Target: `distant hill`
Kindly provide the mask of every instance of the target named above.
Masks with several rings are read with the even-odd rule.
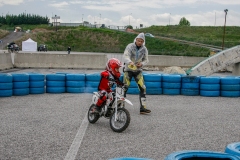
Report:
[[[58,51],[65,51],[69,45],[70,47],[71,45],[72,51],[89,52],[119,53],[123,53],[125,48],[127,44],[132,42],[136,36],[136,34],[103,28],[89,28],[81,26],[79,27],[58,27],[58,32],[55,31],[55,27],[48,26],[46,25],[36,26],[20,26],[23,28],[32,30],[31,32],[25,35],[20,39],[16,43],[21,47],[21,42],[30,38],[37,42],[40,44],[45,44],[48,46],[48,50]],[[139,30],[134,30],[137,32],[142,32],[146,33],[148,32],[156,36],[162,36],[171,37],[179,39],[221,46],[221,38],[220,27],[193,27],[163,26],[151,26],[153,27],[146,28]],[[146,37],[146,46],[148,49],[150,55],[166,55],[189,56],[202,56],[200,57],[208,56],[211,50],[206,48],[184,44],[168,40],[158,39],[159,38]],[[226,32],[225,43],[227,47],[234,46],[239,43],[240,38],[235,38],[240,36],[239,35],[238,27],[226,27]],[[234,28],[234,32],[230,29]],[[220,30],[215,32],[212,30]]]
[[[195,42],[207,44],[217,46],[222,46],[223,39],[223,35],[224,27],[222,26],[216,26],[218,27],[210,26],[184,26],[172,25],[174,26],[169,25],[171,26],[152,26],[150,27],[137,30],[135,31],[141,32],[150,33],[156,36],[161,36],[168,37]],[[225,32],[224,45],[226,48],[230,48],[240,44],[240,27],[238,26],[226,26]]]

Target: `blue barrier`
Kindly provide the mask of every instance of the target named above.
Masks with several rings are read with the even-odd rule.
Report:
[[[97,90],[100,78],[101,78],[100,73],[93,73],[87,74],[81,73],[77,74],[69,73],[58,73],[52,74],[48,74],[44,75],[39,73],[20,73],[4,74],[0,74],[0,97],[8,97],[14,95],[21,95],[47,93],[90,93]],[[199,95],[201,96],[216,97],[220,96],[225,97],[240,97],[240,77],[230,76],[232,77],[220,77],[193,76],[170,74],[148,73],[143,73],[148,96],[149,95],[158,95],[162,94],[171,95],[178,95],[195,96]],[[139,91],[136,82],[132,79],[130,87],[127,94],[139,94]],[[120,79],[123,80],[123,75],[121,75]],[[25,93],[21,93],[22,90]]]
[[[174,152],[166,156],[164,160],[219,160],[223,159],[226,160],[240,160],[237,156],[225,153],[211,151],[193,150],[185,150],[187,151],[182,151]]]

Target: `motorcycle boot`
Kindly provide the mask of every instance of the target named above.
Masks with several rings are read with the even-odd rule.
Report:
[[[141,105],[140,110],[140,114],[146,114],[151,112],[151,110],[147,109],[146,106],[146,98],[144,97],[140,97],[140,103]]]

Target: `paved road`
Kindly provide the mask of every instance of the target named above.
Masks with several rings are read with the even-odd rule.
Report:
[[[3,43],[1,45],[1,49],[6,49],[7,43],[9,43],[13,42],[17,40],[24,35],[24,32],[11,32],[11,33],[6,36],[7,37],[2,38]]]
[[[1,159],[15,159],[34,160],[38,159],[51,160],[69,160],[73,159],[80,160],[106,160],[111,158],[128,156],[129,157],[143,157],[158,160],[162,160],[167,155],[173,152],[181,150],[206,150],[223,152],[227,144],[234,142],[239,141],[240,120],[239,115],[240,110],[239,105],[240,99],[236,98],[187,96],[148,95],[148,106],[153,112],[149,115],[139,115],[139,108],[138,95],[128,95],[128,99],[135,105],[127,107],[131,115],[131,122],[127,130],[121,133],[116,133],[111,130],[109,124],[109,120],[102,118],[95,124],[89,124],[86,118],[86,114],[88,110],[88,106],[91,100],[91,94],[87,93],[79,94],[72,94],[68,93],[60,94],[50,94],[46,93],[38,95],[15,96],[4,98],[0,98],[0,151]],[[46,74],[57,72],[66,72],[67,70],[47,69],[27,69],[18,71],[10,70],[8,72],[28,72],[33,71]],[[82,73],[97,72],[97,70],[68,70],[70,73]]]

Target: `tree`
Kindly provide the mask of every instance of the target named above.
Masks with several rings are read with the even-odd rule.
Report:
[[[183,16],[180,20],[179,25],[182,26],[190,26],[190,22],[184,17]]]
[[[124,27],[126,27],[126,29],[132,29],[134,28],[130,25],[128,25]]]

